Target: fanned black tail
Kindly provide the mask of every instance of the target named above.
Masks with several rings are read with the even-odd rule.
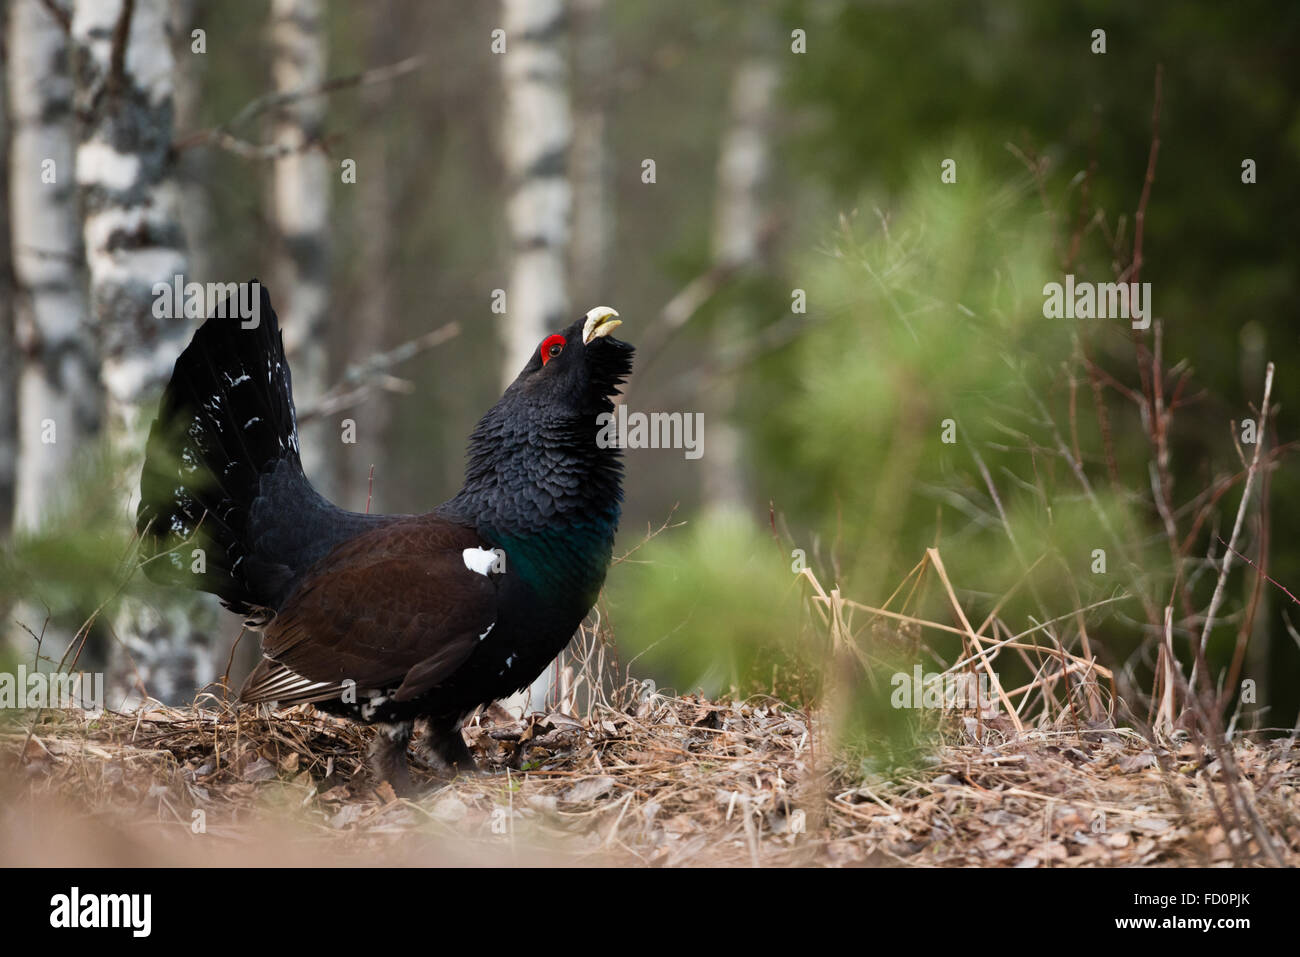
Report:
[[[267,291],[254,281],[251,287],[258,292],[256,326],[238,310],[238,292],[226,300],[224,310],[206,320],[177,360],[148,439],[137,518],[144,570],[153,581],[200,589],[218,595],[230,609],[246,615],[261,607],[274,607],[279,593],[293,573],[291,554],[268,553],[265,530],[249,520],[251,512],[264,510],[268,484],[277,486],[283,498],[310,511],[329,506],[310,487],[302,473],[290,375],[280,331]],[[246,287],[243,314],[253,304]]]

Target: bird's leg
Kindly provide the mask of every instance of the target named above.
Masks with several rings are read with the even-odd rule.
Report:
[[[427,718],[422,721],[421,749],[437,763],[453,773],[476,773],[479,769],[459,730],[459,719]]]
[[[376,780],[388,781],[398,795],[409,794],[412,790],[406,753],[412,733],[413,721],[387,724],[376,723],[376,734],[371,743],[368,756],[369,767]]]

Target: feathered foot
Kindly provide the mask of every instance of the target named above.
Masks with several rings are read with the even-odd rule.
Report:
[[[421,736],[418,746],[421,753],[431,765],[441,768],[451,777],[460,774],[474,774],[479,772],[478,765],[466,745],[459,729],[459,719],[427,718],[421,721]]]
[[[408,796],[415,791],[410,775],[407,758],[407,746],[412,736],[413,722],[407,722],[375,725],[377,732],[370,745],[368,756],[368,764],[372,775],[376,781],[387,781],[399,796]]]

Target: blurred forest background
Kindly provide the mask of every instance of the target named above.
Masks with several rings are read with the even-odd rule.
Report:
[[[1292,456],[1299,395],[1300,9],[1285,4],[917,3],[828,0],[737,4],[580,0],[329,2],[325,0],[6,0],[0,254],[0,597],[12,660],[54,665],[92,614],[78,668],[111,667],[126,686],[179,701],[222,674],[239,626],[206,601],[162,592],[126,575],[141,439],[161,386],[198,320],[152,318],[152,282],[264,280],[289,338],[309,476],[336,502],[361,511],[424,511],[457,491],[467,434],[547,329],[602,303],[618,308],[639,355],[628,407],[705,414],[703,457],[672,450],[629,450],[623,532],[600,610],[625,667],[682,691],[771,691],[796,701],[817,699],[849,639],[857,661],[947,668],[962,645],[950,634],[895,655],[911,638],[864,613],[831,632],[807,602],[809,582],[878,608],[934,546],[973,623],[993,612],[1111,668],[1127,708],[1148,719],[1171,652],[1185,677],[1203,642],[1212,685],[1243,723],[1290,727],[1300,704],[1300,609],[1279,585],[1300,593],[1300,484]],[[1155,322],[1142,332],[1117,319],[1044,319],[1043,286],[1065,278],[1151,282]],[[1273,403],[1259,445],[1242,436],[1244,419],[1260,423],[1266,363],[1274,363]],[[944,618],[942,590],[925,585],[907,607]],[[1261,454],[1237,538],[1233,528],[1256,448]],[[1239,555],[1215,596],[1228,542]],[[356,421],[356,444],[340,441],[342,419]]]

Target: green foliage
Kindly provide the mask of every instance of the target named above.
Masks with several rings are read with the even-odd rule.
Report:
[[[1132,261],[1135,217],[1152,150],[1156,73],[1162,69],[1158,151],[1145,214],[1142,279],[1152,281],[1156,316],[1164,322],[1166,362],[1187,359],[1202,397],[1178,411],[1170,438],[1170,475],[1180,503],[1238,464],[1227,442],[1227,424],[1258,403],[1265,360],[1276,362],[1276,443],[1295,435],[1300,380],[1286,373],[1300,358],[1293,317],[1300,290],[1300,236],[1289,222],[1300,201],[1300,136],[1294,107],[1300,88],[1293,49],[1300,30],[1300,9],[1258,1],[1228,6],[1204,2],[1177,5],[1083,3],[828,3],[800,0],[785,5],[784,25],[808,30],[809,51],[787,75],[788,103],[806,114],[788,154],[798,176],[823,185],[841,207],[866,194],[903,223],[918,179],[938,182],[940,156],[957,159],[959,189],[991,190],[988,180],[967,174],[972,151],[996,180],[1018,175],[1026,166],[1005,143],[1041,166],[1042,266],[1101,282]],[[876,424],[888,429],[890,413],[930,403],[929,392],[951,393],[940,374],[952,373],[955,354],[968,356],[975,379],[988,367],[982,343],[963,335],[961,344],[923,338],[934,359],[900,395],[901,371],[884,380],[865,366],[844,383],[883,410]],[[1111,425],[1125,500],[1149,499],[1145,429],[1131,417]],[[784,492],[793,512],[825,530],[815,501],[863,467],[861,454],[833,480],[824,462],[831,450],[814,448],[816,471]],[[1300,510],[1273,507],[1269,574],[1286,584],[1300,580],[1300,551],[1280,544],[1300,538]],[[1040,392],[1044,379],[1019,367],[1040,358],[1050,377],[1060,343],[1041,321],[1031,342],[1006,341],[998,353]],[[1111,334],[1091,337],[1092,356],[1127,386],[1137,385],[1133,343]],[[873,436],[871,413],[863,424],[872,459],[858,483],[897,482],[888,440]],[[1162,542],[1129,555],[1130,579],[1146,570],[1153,593],[1170,575],[1167,547]],[[1275,607],[1268,615],[1272,651],[1256,663],[1277,671],[1295,669],[1294,646]],[[1094,479],[1104,475],[1099,424],[1086,415],[1077,424],[1081,452]],[[802,416],[792,415],[787,430],[768,430],[768,466],[786,459]],[[1284,467],[1271,476],[1273,502],[1291,502],[1300,492],[1300,471]],[[896,521],[910,543],[931,539],[938,529],[914,512]],[[984,485],[947,472],[955,486],[939,494],[968,498]],[[862,316],[872,349],[883,325],[872,312]],[[1256,184],[1242,183],[1242,162],[1252,158],[1260,172]],[[1146,509],[1135,526],[1117,518],[1126,529],[1149,527],[1160,518]],[[1092,31],[1106,30],[1106,53],[1092,52]],[[1297,696],[1280,686],[1282,712],[1293,712]],[[1064,402],[1052,410],[1068,440]],[[947,265],[941,262],[930,281],[947,283]],[[884,345],[891,358],[904,343],[891,336]],[[798,385],[805,386],[813,364],[804,363]],[[1092,406],[1084,381],[1079,406]],[[1193,552],[1204,555],[1211,542],[1201,540]],[[1071,253],[1071,236],[1078,229],[1081,244]],[[789,374],[766,369],[784,384]],[[1005,552],[988,546],[988,561]]]
[[[122,520],[122,505],[129,495],[123,474],[125,467],[96,453],[81,461],[70,476],[59,501],[48,511],[38,529],[15,534],[0,554],[0,606],[10,607],[20,602],[54,622],[74,628],[118,590],[131,545],[129,525]],[[39,634],[43,621],[24,621],[25,625]]]
[[[135,565],[137,555],[132,516],[126,509],[139,475],[138,458],[105,454],[101,448],[94,448],[79,459],[71,471],[57,501],[50,506],[37,528],[13,534],[0,551],[0,605],[12,625],[6,630],[12,638],[7,652],[30,666],[40,637],[43,666],[61,659],[72,636],[97,614],[84,644],[73,650],[81,667],[101,667],[107,659],[111,638],[108,629],[121,598],[128,596],[147,602],[158,613],[171,608],[185,618],[192,610],[194,594],[152,584]]]
[[[635,661],[637,672],[655,674],[675,683],[679,692],[770,694],[802,707],[826,702],[828,696],[844,700],[847,711],[842,742],[856,754],[864,769],[878,770],[910,761],[923,740],[918,712],[895,709],[890,702],[890,676],[911,665],[896,651],[873,654],[865,672],[845,648],[835,649],[830,633],[806,598],[812,592],[795,556],[769,532],[738,513],[717,512],[679,529],[669,530],[642,546],[612,579],[607,594],[621,650]]]
[[[1080,620],[1112,659],[1128,656],[1143,638],[1141,600],[1170,593],[1175,567],[1149,503],[1149,448],[1133,409],[1113,411],[1112,427],[1128,436],[1115,444],[1117,482],[1107,482],[1101,430],[1079,357],[1131,344],[1129,324],[1117,319],[1063,320],[1043,316],[1044,283],[1060,280],[1051,231],[1032,181],[1021,172],[1007,182],[977,163],[967,163],[957,185],[920,175],[887,214],[864,201],[829,241],[794,269],[806,285],[810,316],[775,376],[783,388],[754,391],[764,398],[747,412],[765,453],[762,478],[823,586],[870,605],[880,604],[932,545],[938,548],[969,617],[979,622],[1000,601],[1000,616],[1017,628],[1061,620],[1055,634],[1076,634]],[[797,622],[781,611],[790,592],[787,549],[773,550],[767,530],[733,519],[713,519],[662,535],[636,554],[650,564],[642,575],[621,569],[615,609],[618,635],[653,673],[673,675],[686,687],[781,687],[771,661],[793,662],[806,690],[795,700],[839,700],[839,742],[862,757],[864,770],[907,760],[930,722],[890,704],[890,678],[916,661],[874,632],[880,622],[861,612],[847,628],[866,660],[833,647],[825,624],[810,615]],[[916,593],[908,611],[940,621],[954,620],[946,593],[929,585]],[[927,635],[923,660],[950,664],[962,648],[958,638]],[[1013,655],[997,662],[1008,688],[1034,677]]]
[[[842,545],[837,564],[849,580],[881,586],[913,565],[937,534],[935,503],[951,502],[976,464],[970,451],[1007,437],[999,427],[1030,399],[1027,389],[1042,389],[1070,348],[1074,327],[1042,318],[1042,285],[1049,276],[1045,253],[1050,244],[1025,184],[1006,186],[988,182],[978,168],[965,171],[978,188],[940,185],[935,177],[923,178],[889,216],[875,210],[845,220],[831,250],[812,255],[800,273],[808,278],[809,327],[791,352],[798,385],[761,417],[773,454],[767,469],[779,491],[778,502],[805,526]]]
[[[745,693],[770,690],[774,679],[797,692],[816,656],[816,649],[799,641],[805,630],[801,612],[801,589],[784,548],[743,516],[722,514],[691,522],[687,527],[668,530],[639,549],[611,575],[607,593],[619,643],[625,656],[638,656],[638,671],[667,677],[683,692],[702,689],[711,694],[734,687]]]

